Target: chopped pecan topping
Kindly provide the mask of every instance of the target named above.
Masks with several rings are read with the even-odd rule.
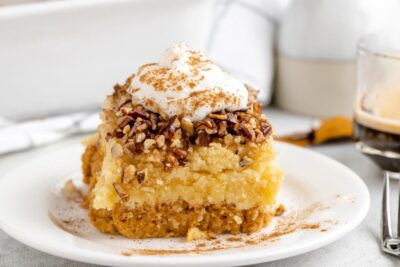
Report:
[[[181,125],[180,121],[177,116],[173,116],[170,121],[170,124],[174,126],[176,128],[177,128],[181,127]]]
[[[261,143],[265,141],[266,139],[266,137],[262,134],[264,133],[259,132],[261,133],[256,133],[256,137],[255,142],[257,143]]]
[[[218,135],[222,137],[227,135],[228,134],[227,129],[227,122],[225,121],[221,121],[220,123],[219,121],[218,128]]]
[[[132,111],[132,107],[130,105],[128,106],[124,106],[120,108],[120,110],[123,115],[127,115]]]
[[[218,132],[218,128],[216,124],[213,119],[209,118],[207,118],[205,119],[194,123],[194,128],[195,126],[196,130],[204,130],[207,134],[211,135],[216,133]]]
[[[227,118],[227,120],[229,123],[236,124],[238,123],[236,115],[232,113],[228,113]]]
[[[218,132],[218,129],[216,125],[212,128],[207,128],[206,127],[205,132],[210,135],[214,134]]]
[[[262,125],[261,128],[262,133],[266,136],[271,133],[272,129],[270,125],[266,124],[267,125]]]
[[[138,171],[136,174],[136,178],[138,183],[140,184],[145,180],[147,172],[147,169],[143,169],[145,170]]]
[[[117,158],[121,157],[123,154],[123,149],[122,145],[118,144],[120,143],[116,143],[112,145],[111,149],[111,153],[112,157]]]
[[[175,157],[179,159],[184,159],[188,156],[188,152],[186,150],[182,149],[174,149],[172,152]]]
[[[143,142],[144,146],[144,150],[147,151],[151,149],[156,143],[157,142],[153,139],[145,139],[144,144]]]
[[[177,159],[171,154],[167,154],[164,162],[164,170],[169,171],[171,170],[174,165],[175,167],[175,165],[177,161]]]
[[[245,157],[239,162],[239,166],[243,168],[249,166],[251,163],[251,159],[250,159],[246,157]]]
[[[113,183],[113,186],[117,194],[123,201],[127,201],[129,197],[129,196],[121,186],[117,183]]]
[[[174,134],[181,125],[179,119],[178,120],[177,116],[173,116],[169,121],[167,126],[165,130],[167,134],[167,137],[171,139],[174,135]]]
[[[117,129],[114,134],[117,138],[121,138],[125,135],[124,134],[121,129]]]
[[[119,110],[124,107],[128,105],[130,105],[131,101],[131,100],[128,95],[126,95],[124,94],[119,100],[117,104],[118,108],[118,110]]]
[[[227,114],[216,114],[212,113],[208,115],[210,117],[208,118],[222,120],[227,120],[228,116]]]
[[[136,137],[135,139],[136,143],[141,143],[146,137],[145,133],[141,132],[137,134],[136,133]]]
[[[148,124],[143,122],[135,122],[134,127],[136,132],[138,132],[138,133],[142,132],[148,128]]]
[[[252,111],[256,114],[261,114],[262,110],[262,105],[256,102],[255,101],[252,105]]]
[[[168,122],[166,121],[162,121],[158,123],[158,129],[159,127],[158,133],[163,133],[168,126]]]
[[[120,128],[122,129],[123,128],[131,122],[134,121],[132,117],[128,116],[122,116],[124,117],[120,117],[117,119],[117,123],[119,127]]]
[[[259,103],[255,102],[254,93],[256,91],[247,86],[249,93],[254,99],[249,102],[247,108],[233,112],[225,110],[211,113],[204,119],[199,121],[193,122],[184,117],[176,116],[169,117],[163,113],[156,113],[146,109],[141,105],[133,104],[130,97],[120,85],[112,98],[108,100],[111,110],[106,110],[103,105],[103,118],[106,120],[114,120],[118,127],[106,138],[110,141],[112,136],[118,138],[118,144],[112,147],[112,155],[116,157],[120,157],[125,154],[133,158],[135,154],[144,153],[148,153],[155,148],[164,156],[163,164],[166,170],[170,170],[172,167],[185,164],[188,155],[191,148],[190,144],[197,144],[200,146],[207,146],[212,142],[222,143],[227,145],[236,144],[244,144],[248,142],[261,143],[265,141],[272,131],[270,124],[266,118],[262,113],[262,107]],[[109,116],[105,112],[110,112]]]
[[[127,184],[132,181],[136,174],[136,167],[133,165],[129,165],[125,167],[124,170],[122,178],[122,182],[123,184]]]
[[[158,135],[157,137],[156,135],[155,141],[156,139],[156,143],[158,148],[162,148],[164,146],[165,142],[165,136],[163,135]]]
[[[248,121],[250,125],[253,129],[256,129],[257,127],[257,122],[255,118],[250,118],[250,120]]]
[[[208,118],[206,118],[206,119],[198,121],[194,123],[194,126],[196,129],[203,130],[207,128],[214,128],[212,127],[216,124],[215,123],[212,119]]]
[[[198,144],[202,146],[208,146],[210,142],[210,137],[206,132],[201,130],[198,134]]]
[[[139,117],[146,118],[144,119],[149,119],[150,115],[144,108],[144,107],[140,105],[136,105],[138,106],[135,106],[132,112],[134,116]]]
[[[135,146],[135,151],[136,153],[140,153],[144,152],[144,144],[142,143],[137,143]]]
[[[124,145],[123,149],[125,154],[126,154],[131,157],[135,151],[135,143],[131,141],[130,141]]]
[[[255,133],[252,127],[248,124],[244,124],[241,126],[244,133],[246,137],[252,141],[256,140],[255,139]]]
[[[234,142],[237,144],[241,144],[242,142],[242,136],[235,136],[234,138]]]
[[[127,125],[123,128],[122,133],[125,135],[123,136],[128,136],[129,133],[131,129],[130,125]]]
[[[187,136],[191,137],[194,133],[194,127],[193,123],[189,120],[184,118],[181,122],[182,128]]]
[[[151,128],[153,131],[157,129],[158,118],[156,114],[152,113],[150,115],[150,120]]]

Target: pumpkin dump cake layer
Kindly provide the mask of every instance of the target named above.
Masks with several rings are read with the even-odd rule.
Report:
[[[200,52],[191,51],[181,44],[167,50],[158,63],[144,65],[122,85],[116,85],[113,94],[105,99],[97,133],[85,141],[86,149],[82,157],[84,181],[91,186],[87,201],[91,223],[102,232],[122,235],[133,238],[182,236],[188,235],[200,236],[204,234],[252,232],[266,226],[276,209],[275,199],[283,177],[282,172],[276,163],[270,124],[262,113],[253,90],[217,67]]]

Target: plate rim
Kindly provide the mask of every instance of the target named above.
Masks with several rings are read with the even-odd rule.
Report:
[[[208,264],[216,264],[219,266],[235,266],[268,262],[291,257],[302,254],[321,248],[338,240],[353,230],[362,223],[369,211],[371,200],[369,190],[362,178],[351,169],[340,162],[323,154],[293,145],[275,141],[276,146],[286,147],[285,149],[294,149],[301,153],[307,153],[322,159],[349,173],[358,185],[358,190],[363,196],[363,204],[361,209],[354,217],[339,228],[335,230],[334,234],[323,235],[313,240],[309,240],[304,246],[303,244],[296,249],[289,250],[285,249],[272,255],[263,255],[262,250],[248,251],[242,253],[238,253],[231,259],[222,256],[211,254],[206,257],[198,257],[194,258],[175,255],[155,255],[147,256],[138,255],[126,257],[122,257],[116,254],[106,254],[100,251],[93,251],[76,247],[68,247],[68,250],[61,250],[62,246],[53,246],[39,240],[33,240],[28,237],[25,237],[23,233],[11,225],[1,215],[3,212],[0,213],[0,229],[14,239],[21,243],[44,253],[75,261],[102,265],[125,266],[129,264],[137,264],[149,266],[165,266],[178,265],[182,266],[188,264],[192,266],[202,266]],[[32,159],[28,160],[3,174],[0,179],[0,193],[7,180],[11,179],[13,172],[22,167],[36,161],[47,154],[55,153],[51,151],[39,155]],[[80,145],[77,144],[62,148],[57,151],[60,151],[75,148]],[[204,254],[194,255],[195,256],[204,256]],[[1,211],[2,205],[0,205],[0,210]]]

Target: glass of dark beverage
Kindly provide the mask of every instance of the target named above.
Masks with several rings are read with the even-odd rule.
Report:
[[[398,219],[397,236],[393,234],[390,222],[390,202],[389,193],[390,179],[400,179],[400,32],[382,33],[368,35],[361,39],[358,47],[357,60],[357,90],[354,113],[356,145],[359,150],[370,158],[383,169],[384,183],[382,215],[382,249],[386,252],[395,255],[400,256],[400,218]],[[400,217],[400,205],[398,217]]]

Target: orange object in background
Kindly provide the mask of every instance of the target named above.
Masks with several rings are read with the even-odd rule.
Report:
[[[341,139],[348,139],[352,138],[353,134],[353,123],[352,119],[345,117],[334,117],[329,119],[319,121],[317,126],[308,132],[303,132],[295,133],[290,135],[282,136],[276,136],[275,138],[276,140],[301,146],[306,147],[306,146],[322,144],[331,141]]]

